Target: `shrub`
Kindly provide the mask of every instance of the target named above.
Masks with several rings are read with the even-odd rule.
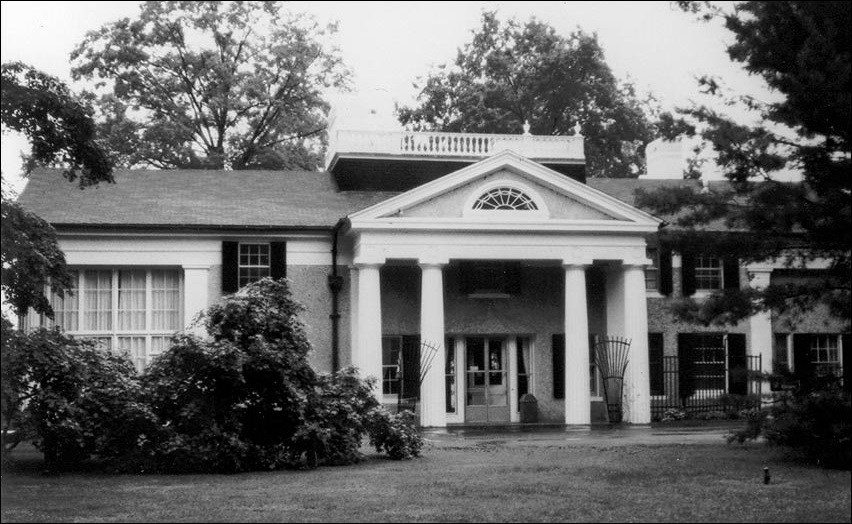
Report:
[[[211,306],[202,319],[212,339],[203,339],[187,334],[175,335],[170,348],[155,359],[140,380],[128,358],[96,348],[92,343],[64,336],[59,330],[18,333],[3,319],[3,383],[4,447],[8,429],[16,429],[16,435],[29,434],[44,452],[49,468],[70,468],[91,455],[102,459],[114,468],[125,471],[226,472],[351,463],[361,459],[359,449],[365,435],[375,435],[373,442],[396,458],[415,456],[422,445],[412,425],[383,413],[373,393],[374,381],[360,380],[355,369],[348,368],[331,375],[317,375],[307,362],[310,346],[296,315],[302,308],[292,300],[285,280],[263,279]]]
[[[339,465],[357,462],[362,458],[359,450],[363,438],[367,434],[370,414],[380,406],[372,391],[376,379],[363,380],[359,378],[355,369],[350,367],[341,370],[333,374],[321,376],[315,389],[309,397],[301,427],[295,437],[295,447],[299,456],[304,455],[305,463],[308,467],[314,467],[320,464]]]
[[[98,348],[90,341],[68,337],[58,330],[41,329],[26,333],[14,330],[7,320],[3,318],[2,387],[4,434],[13,429],[20,436],[32,441],[43,452],[47,470],[59,470],[72,468],[93,455],[113,459],[132,453],[139,438],[157,430],[152,414],[140,400],[141,389],[134,367],[127,358]]]
[[[780,393],[774,405],[766,409],[746,411],[747,427],[731,434],[727,440],[741,442],[764,436],[768,443],[785,447],[806,460],[829,468],[852,469],[852,405],[848,391],[843,390],[835,380],[830,379],[819,384],[810,383],[805,387],[797,387],[788,392]]]
[[[423,440],[416,428],[414,414],[407,409],[393,415],[382,409],[376,409],[371,413],[369,426],[370,442],[378,452],[384,451],[391,458],[397,460],[409,459],[419,456],[423,445]]]

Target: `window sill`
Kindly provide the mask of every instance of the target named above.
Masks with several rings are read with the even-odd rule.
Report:
[[[658,291],[656,290],[646,290],[646,298],[665,298],[665,296]]]

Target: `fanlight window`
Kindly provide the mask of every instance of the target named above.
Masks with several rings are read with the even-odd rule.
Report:
[[[497,187],[480,196],[473,205],[473,210],[509,210],[532,211],[539,210],[534,201],[526,194],[514,188],[506,187]]]

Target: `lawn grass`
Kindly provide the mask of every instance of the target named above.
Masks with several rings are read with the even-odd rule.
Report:
[[[401,463],[373,455],[359,465],[304,471],[267,472],[232,475],[135,475],[73,474],[42,476],[32,454],[21,453],[22,458],[2,474],[2,521],[550,521],[705,521],[788,522],[850,521],[850,472],[825,470],[782,461],[778,452],[760,445],[729,446],[724,443],[656,446],[545,446],[512,448],[484,440],[478,446],[426,448],[422,458]],[[762,483],[764,465],[770,467],[772,482],[767,486]]]

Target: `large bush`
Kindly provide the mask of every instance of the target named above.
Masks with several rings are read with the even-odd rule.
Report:
[[[15,330],[4,317],[2,324],[2,402],[4,441],[4,452],[21,439],[31,440],[44,454],[47,470],[71,469],[92,455],[113,459],[120,459],[135,452],[138,442],[158,430],[152,415],[141,399],[141,389],[134,367],[127,358],[98,348],[90,341],[73,339],[56,330],[41,329],[26,333]]]
[[[301,308],[291,297],[286,280],[263,279],[211,306],[201,319],[211,337],[203,339],[186,333],[175,336],[169,349],[155,359],[139,380],[127,358],[98,349],[86,341],[72,339],[57,331],[16,332],[5,322],[3,330],[3,408],[16,428],[28,432],[43,450],[51,467],[71,467],[92,454],[123,471],[226,472],[353,463],[361,458],[359,449],[365,436],[396,459],[416,456],[422,443],[411,420],[390,416],[381,409],[373,393],[374,382],[360,379],[352,367],[330,375],[318,375],[307,362],[311,349],[297,316]]]
[[[830,378],[821,381],[795,385],[791,390],[780,393],[772,407],[747,411],[747,426],[743,430],[734,432],[728,440],[742,442],[763,436],[769,444],[785,447],[795,455],[824,467],[846,469],[852,468],[852,403],[848,389],[844,390],[836,379]]]

